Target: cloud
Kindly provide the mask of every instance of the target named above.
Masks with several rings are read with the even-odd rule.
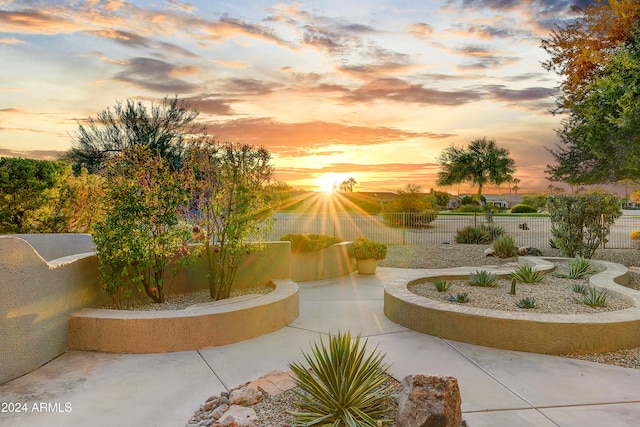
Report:
[[[16,38],[11,37],[13,38],[0,38],[0,44],[10,45],[21,44],[28,44],[24,41]]]
[[[197,90],[198,86],[173,77],[175,73],[180,71],[185,66],[179,66],[155,59],[139,57],[128,61],[126,70],[118,73],[113,79],[125,82],[147,89],[163,93],[190,93]]]
[[[521,89],[511,89],[502,85],[493,85],[491,86],[485,86],[485,89],[491,93],[496,99],[503,101],[517,102],[520,101],[534,101],[546,99],[550,99],[557,91],[555,89],[551,89],[547,87],[532,87]]]
[[[233,100],[226,98],[222,98],[218,96],[205,94],[197,96],[185,98],[183,99],[193,105],[200,113],[218,115],[227,116],[231,116],[235,114],[230,104]]]
[[[298,123],[283,123],[270,118],[248,118],[207,124],[207,133],[224,141],[235,141],[265,147],[278,156],[299,157],[318,154],[317,150],[322,150],[330,146],[351,146],[374,145],[389,143],[400,143],[404,140],[420,138],[435,139],[443,139],[455,136],[451,134],[441,134],[426,132],[415,132],[387,127],[375,127],[353,126],[336,123],[319,121]]]
[[[38,34],[48,34],[71,33],[82,29],[82,25],[77,24],[71,20],[65,19],[59,15],[45,10],[25,9],[17,11],[0,10],[0,27],[4,33]]]
[[[62,151],[50,150],[16,150],[8,149],[0,147],[0,157],[18,157],[34,159],[39,160],[57,160],[66,153]]]
[[[351,93],[341,98],[344,102],[353,103],[371,102],[380,100],[387,101],[393,101],[405,103],[415,103],[446,106],[455,106],[480,100],[484,97],[481,92],[473,89],[452,91],[446,91],[428,88],[418,84],[412,84],[399,78],[385,78],[370,82],[362,86]]]
[[[412,36],[423,39],[429,39],[434,33],[434,29],[430,24],[426,23],[415,23],[406,27],[406,29]]]

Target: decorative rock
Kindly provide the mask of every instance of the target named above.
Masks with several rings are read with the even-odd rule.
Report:
[[[486,250],[485,248],[484,255],[487,257],[493,257],[495,254],[495,252],[493,248],[487,248]]]
[[[459,387],[456,379],[452,377],[442,376],[410,375],[403,379],[398,397],[398,411],[396,419],[396,427],[460,427],[462,423],[461,400]]]
[[[214,420],[210,419],[205,419],[197,424],[198,427],[207,427],[213,424]]]
[[[215,424],[215,426],[236,427],[256,427],[255,421],[257,421],[257,415],[253,409],[233,404]]]
[[[270,395],[276,395],[296,387],[296,385],[292,378],[293,374],[292,372],[274,371],[248,384],[257,388],[261,391]]]
[[[528,246],[523,246],[518,248],[518,255],[523,256],[527,255],[532,256],[542,256],[542,252],[538,249],[534,247]]]
[[[259,402],[262,400],[262,395],[260,391],[254,386],[249,385],[244,387],[233,390],[230,395],[229,398],[231,405],[249,406]]]
[[[227,404],[223,404],[219,406],[212,412],[211,416],[216,420],[220,419],[227,410],[228,410],[229,406]]]

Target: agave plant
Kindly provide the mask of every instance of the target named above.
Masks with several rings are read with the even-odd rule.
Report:
[[[448,290],[450,286],[450,282],[449,284],[446,280],[440,279],[436,279],[433,283],[435,287],[438,292],[444,292]]]
[[[573,283],[572,290],[573,292],[581,294],[585,294],[587,292],[588,288],[588,287],[583,284],[579,283],[575,283],[574,285]]]
[[[468,279],[470,286],[487,287],[493,287],[497,286],[498,275],[484,270],[480,270],[470,274]]]
[[[359,335],[352,341],[349,333],[339,334],[328,337],[328,347],[321,338],[320,344],[314,343],[311,355],[303,353],[311,371],[298,363],[291,363],[289,366],[296,376],[294,380],[296,384],[303,392],[295,392],[298,399],[295,403],[302,411],[290,411],[298,424],[303,426],[324,425],[355,427],[371,426],[376,427],[378,421],[376,417],[381,416],[386,410],[384,403],[391,394],[391,389],[383,385],[387,379],[386,371],[389,366],[383,363],[384,356],[375,350],[367,356],[365,353],[366,341],[361,345]]]
[[[524,265],[519,265],[517,269],[512,273],[511,277],[523,283],[539,283],[543,278],[545,274],[544,272],[539,270],[535,270],[531,265],[523,264]]]
[[[599,291],[594,287],[589,287],[586,291],[582,296],[582,301],[583,303],[592,307],[605,307],[607,299],[607,295],[606,290],[602,289],[603,290]]]
[[[468,294],[466,293],[459,293],[456,295],[448,294],[446,298],[448,301],[460,303],[466,303],[469,301]]]
[[[580,256],[576,256],[574,259],[570,260],[566,268],[558,274],[558,277],[573,279],[579,279],[585,276],[592,274],[596,271],[590,261]]]
[[[536,304],[535,298],[531,297],[521,299],[518,303],[515,304],[520,308],[527,309],[531,308],[535,308]]]

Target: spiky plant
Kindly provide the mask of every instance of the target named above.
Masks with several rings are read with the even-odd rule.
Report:
[[[534,269],[531,265],[523,264],[518,266],[514,272],[511,275],[512,278],[523,283],[539,283],[543,278],[545,274],[543,271],[538,270]]]
[[[584,258],[580,256],[577,256],[571,260],[570,260],[566,268],[562,271],[558,273],[558,277],[564,278],[575,279],[579,279],[591,274],[595,273],[595,269],[589,260]]]
[[[448,294],[446,298],[448,301],[460,303],[466,303],[469,301],[467,293],[459,293],[456,295]]]
[[[516,305],[520,308],[526,309],[535,308],[536,304],[535,298],[531,297],[527,297],[520,300]]]
[[[440,279],[436,279],[433,283],[435,287],[438,292],[444,292],[448,290],[450,286],[450,282],[449,284],[446,280]]]
[[[589,287],[586,291],[582,296],[582,301],[583,303],[592,307],[605,307],[607,299],[607,295],[606,290],[602,289],[603,290],[599,291],[594,287]]]
[[[572,290],[573,292],[581,294],[585,294],[587,291],[588,287],[583,284],[579,283],[575,283],[574,285],[573,283]]]
[[[501,258],[508,258],[513,257],[518,255],[518,251],[514,244],[513,236],[505,234],[496,238],[493,242],[493,247],[495,255]]]
[[[311,355],[302,353],[311,368],[311,372],[298,362],[288,364],[295,375],[294,381],[304,392],[295,392],[298,399],[295,403],[302,411],[289,411],[300,426],[326,425],[354,427],[377,426],[376,417],[381,416],[386,409],[384,403],[391,394],[390,388],[383,386],[387,379],[386,371],[389,366],[383,363],[384,356],[375,350],[368,355],[364,354],[367,341],[361,344],[359,335],[352,341],[349,333],[328,336],[328,347],[321,338],[320,343],[314,342]]]
[[[471,286],[486,287],[493,287],[497,286],[498,275],[484,270],[480,270],[470,274],[468,280],[468,281]]]

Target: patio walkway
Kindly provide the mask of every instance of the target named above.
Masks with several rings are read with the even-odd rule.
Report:
[[[0,426],[153,426],[182,427],[207,397],[257,378],[275,369],[288,370],[288,362],[302,360],[302,350],[309,352],[309,344],[323,333],[349,330],[353,335],[360,333],[387,355],[385,360],[393,365],[389,372],[398,379],[410,374],[428,374],[449,375],[457,378],[461,389],[463,417],[471,427],[517,427],[540,426],[619,427],[640,425],[640,371],[551,356],[494,349],[445,340],[411,331],[388,320],[383,313],[383,289],[385,281],[403,275],[403,269],[381,268],[375,276],[354,275],[300,285],[300,317],[288,326],[261,337],[230,345],[187,352],[141,355],[126,355],[70,351],[33,372],[0,387]],[[26,405],[27,413],[11,413],[17,403]]]

